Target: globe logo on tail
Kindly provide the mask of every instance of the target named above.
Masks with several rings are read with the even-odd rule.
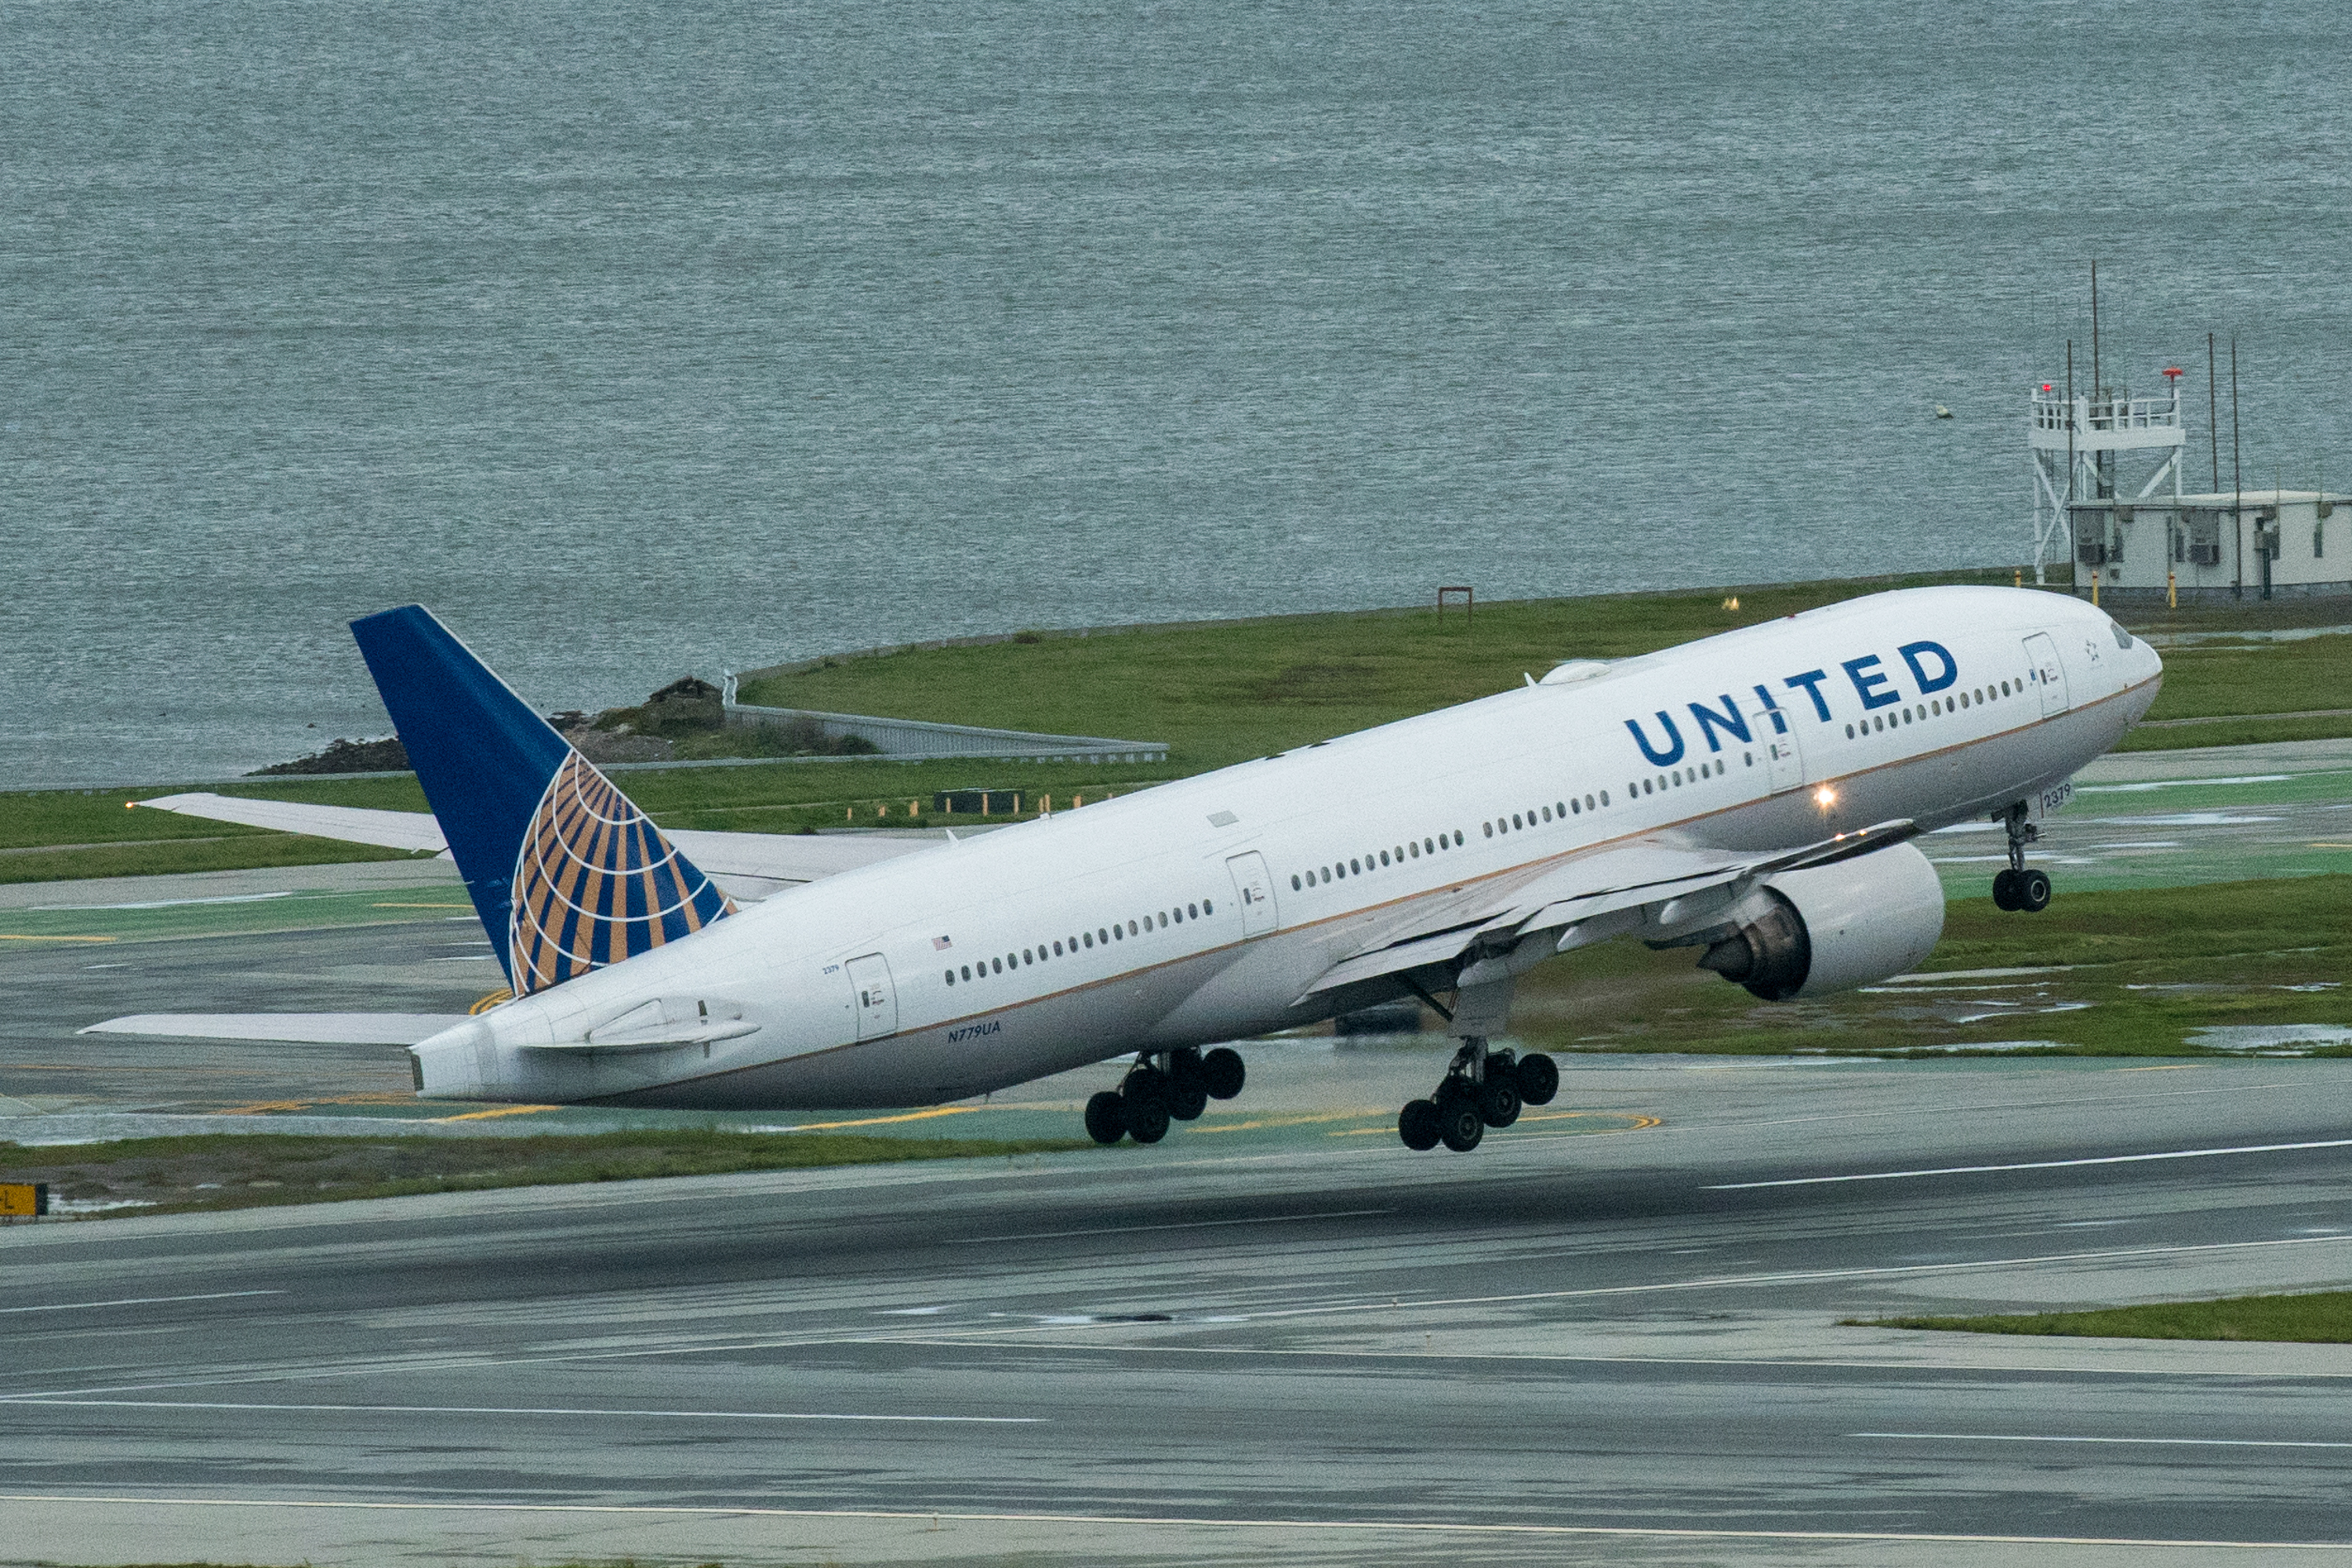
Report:
[[[646,815],[574,752],[559,766],[541,795],[520,845],[513,879],[509,964],[517,995],[526,995],[684,937],[734,910],[734,906],[704,874],[673,847]]]

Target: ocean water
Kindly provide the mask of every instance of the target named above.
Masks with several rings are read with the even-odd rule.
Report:
[[[1933,8],[1854,3],[837,5],[0,3],[0,784],[218,776],[386,726],[343,623],[390,604],[427,603],[536,703],[585,708],[635,698],[669,679],[893,640],[1016,628],[1425,602],[1441,583],[1498,597],[2021,561],[2027,552],[2026,388],[2089,358],[2086,262],[2102,258],[2102,364],[2138,391],[2181,363],[2203,448],[2206,331],[2238,338],[2248,479],[2352,486],[2352,7],[2329,0],[2220,7],[2056,0]]]

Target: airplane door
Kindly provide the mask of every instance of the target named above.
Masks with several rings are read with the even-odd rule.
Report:
[[[1243,913],[1244,937],[1255,936],[1272,931],[1277,924],[1277,911],[1272,880],[1261,854],[1252,851],[1228,858],[1227,862]]]
[[[1775,795],[1801,786],[1804,782],[1803,766],[1793,730],[1786,735],[1765,735],[1760,742],[1766,754],[1771,795]]]
[[[879,953],[866,955],[850,961],[846,970],[857,1003],[857,1037],[861,1040],[894,1034],[897,1027],[895,992],[886,960]]]
[[[2033,673],[2032,679],[2040,690],[2042,712],[2045,717],[2064,711],[2070,705],[2066,678],[2053,640],[2048,634],[2036,634],[2025,638],[2023,646]]]

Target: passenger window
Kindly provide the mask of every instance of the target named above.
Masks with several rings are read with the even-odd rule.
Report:
[[[1463,830],[1456,829],[1453,834],[1453,841],[1455,847],[1462,847],[1465,841]]]
[[[1094,942],[1094,939],[1090,933],[1082,933],[1082,939],[1085,946],[1090,949]]]
[[[1199,911],[1195,906],[1188,904],[1186,907],[1188,916],[1197,919]]]
[[[1293,874],[1290,879],[1295,891],[1301,890],[1302,885],[1300,877],[1297,874]]]
[[[1129,934],[1139,934],[1139,929],[1136,921],[1130,921],[1128,925]]]
[[[1002,961],[991,960],[991,965],[992,972],[1001,974],[1003,972]]]
[[[962,976],[965,981],[969,982],[971,977],[970,966],[962,966]]]
[[[1604,807],[1611,804],[1609,793],[1604,790],[1600,793],[1600,805]]]
[[[1485,837],[1491,838],[1494,835],[1494,829],[1492,822],[1482,824]]]
[[[954,969],[949,969],[945,975],[946,984],[950,986],[956,984],[956,974]]]
[[[1570,813],[1577,815],[1581,815],[1581,805],[1580,801],[1571,800],[1570,804]]]
[[[1421,851],[1420,846],[1416,843],[1409,843],[1405,847],[1410,858],[1419,858]]]
[[[1212,901],[1203,899],[1202,905],[1202,912],[1205,915],[1213,915],[1213,905]]]
[[[1022,959],[1024,963],[1034,963],[1032,950],[1024,949],[1022,953]]]
[[[1391,862],[1388,851],[1383,850],[1380,853],[1379,859],[1381,866],[1387,866]]]
[[[1059,956],[1062,952],[1062,944],[1058,940],[1052,942],[1052,950],[1055,955]]]
[[[1158,923],[1160,928],[1165,929],[1170,924],[1168,913],[1162,910],[1158,917]]]

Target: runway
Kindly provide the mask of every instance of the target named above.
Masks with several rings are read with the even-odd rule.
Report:
[[[1979,1338],[1837,1327],[1839,1318],[2352,1285],[2350,1063],[1681,1063],[1577,1062],[1559,1104],[1648,1112],[1657,1126],[1604,1137],[1513,1129],[1470,1156],[1417,1155],[1374,1139],[1288,1147],[1191,1142],[1007,1162],[515,1192],[0,1232],[2,1560],[484,1561],[634,1554],[689,1561],[1718,1561],[1763,1553],[1833,1562],[2146,1557],[2089,1542],[2345,1542],[2352,1349]]]
[[[1146,1563],[2235,1562],[2352,1554],[2352,1348],[1993,1338],[1842,1327],[1838,1320],[2352,1287],[2352,1060],[1564,1058],[1560,1098],[1468,1156],[1408,1153],[1392,1138],[1394,1107],[1435,1079],[1443,1041],[1345,1047],[1326,1038],[1253,1044],[1249,1089],[1160,1145],[1003,1160],[543,1189],[0,1230],[0,1563],[530,1562]],[[75,1036],[110,1015],[163,1010],[463,1009],[497,974],[446,866],[382,864],[0,889],[0,1136],[43,1142],[202,1128],[463,1136],[614,1124],[663,1114],[563,1110],[461,1123],[411,1098],[401,1050]],[[2061,818],[2069,887],[2336,868],[2344,744],[2331,742],[2213,758],[2108,758],[2097,794]],[[882,1130],[911,1135],[1065,1137],[1108,1065]],[[1980,878],[1966,835],[1932,841],[1953,879]]]

